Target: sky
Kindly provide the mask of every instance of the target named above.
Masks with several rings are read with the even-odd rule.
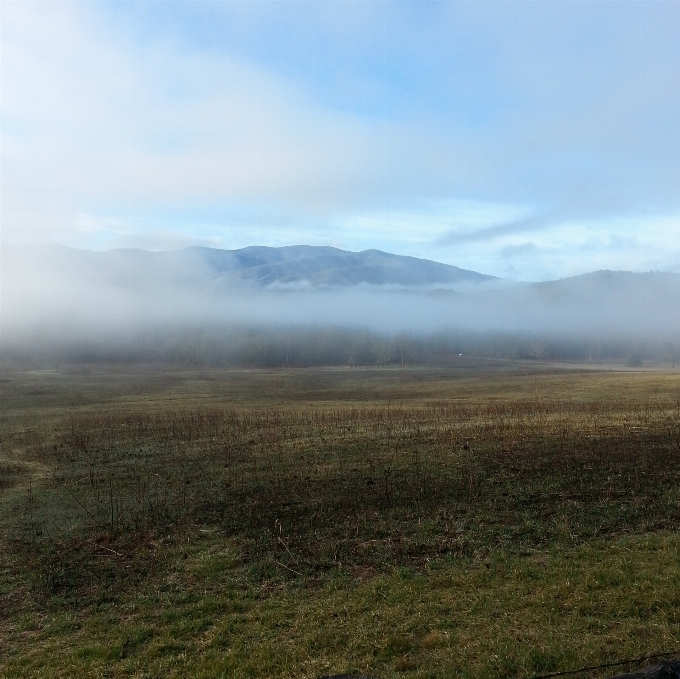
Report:
[[[430,259],[515,280],[548,280],[601,269],[680,271],[680,2],[426,2],[349,1],[147,2],[3,2],[0,6],[0,240],[11,243],[58,243],[84,248],[138,247],[159,250],[201,245],[233,249],[250,245],[330,245],[351,250],[376,249]]]

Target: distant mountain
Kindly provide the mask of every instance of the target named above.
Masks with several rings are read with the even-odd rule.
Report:
[[[677,285],[680,280],[680,274],[671,272],[639,272],[608,270],[599,270],[562,279],[530,284],[537,290],[547,295],[556,294],[562,294],[578,296],[587,296],[596,290],[603,292],[613,292],[620,293],[625,290],[633,292],[643,287],[648,288],[660,288],[664,291],[670,283]]]
[[[491,320],[498,326],[514,330],[523,329],[542,332],[549,329],[562,336],[581,332],[631,336],[677,337],[680,332],[680,274],[668,272],[637,272],[601,270],[558,280],[509,286],[504,289],[472,291],[460,303],[470,311],[480,309],[472,321],[472,314],[466,317],[471,325],[479,327]]]
[[[175,251],[159,252],[131,249],[121,249],[99,252],[54,246],[27,247],[5,246],[4,259],[29,259],[40,264],[43,269],[58,268],[85,276],[129,286],[148,282],[159,283],[164,282],[206,285],[213,287],[246,285],[264,288],[280,288],[375,286],[424,289],[449,288],[462,284],[474,284],[498,280],[493,277],[452,266],[413,257],[395,255],[376,250],[351,252],[331,247],[293,246],[276,248],[256,246],[233,250],[193,247]]]
[[[330,247],[299,246],[277,248],[265,247],[249,247],[233,251],[204,248],[192,248],[193,253],[202,257],[215,273],[224,277],[268,287],[294,287],[302,285],[321,286],[353,286],[358,285],[420,287],[448,286],[461,283],[478,283],[491,281],[494,277],[448,265],[412,257],[395,255],[376,250],[350,252]]]
[[[562,308],[568,305],[584,308],[588,307],[599,309],[598,313],[607,314],[612,311],[612,305],[616,305],[621,313],[625,314],[627,308],[630,314],[633,310],[648,309],[669,301],[680,302],[680,274],[669,272],[637,272],[601,270],[558,280],[529,284],[525,287],[546,306]]]

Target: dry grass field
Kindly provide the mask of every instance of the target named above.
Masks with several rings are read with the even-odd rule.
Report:
[[[307,677],[350,671],[381,677],[526,677],[680,648],[680,375],[675,373],[581,369],[463,359],[448,369],[360,369],[196,372],[120,367],[65,368],[57,372],[0,371],[0,675],[4,677]]]

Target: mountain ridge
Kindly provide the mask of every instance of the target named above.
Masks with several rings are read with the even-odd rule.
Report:
[[[586,296],[591,285],[601,288],[634,288],[642,281],[649,285],[680,279],[680,273],[655,271],[644,272],[604,269],[551,280],[535,282],[517,282],[426,259],[371,249],[355,252],[328,246],[297,245],[280,247],[252,246],[232,250],[199,246],[160,251],[153,251],[140,248],[117,248],[109,250],[92,250],[60,245],[18,245],[2,243],[3,266],[10,269],[28,261],[44,270],[65,269],[69,272],[131,286],[139,282],[152,280],[156,283],[192,284],[214,288],[245,285],[265,289],[280,289],[376,287],[420,290],[453,289],[457,286],[466,286],[466,290],[485,289],[489,283],[502,284],[534,289],[537,293],[548,296],[559,291]]]
[[[219,285],[247,285],[259,287],[350,287],[362,285],[413,288],[441,287],[497,281],[496,277],[425,259],[388,253],[374,249],[354,252],[326,246],[299,245],[282,247],[254,246],[233,250],[194,246],[176,250],[154,251],[130,248],[97,251],[58,246],[11,246],[4,256],[36,258],[47,268],[67,262],[73,268],[88,274],[132,282],[130,278],[153,276],[172,280],[193,278],[196,283]]]

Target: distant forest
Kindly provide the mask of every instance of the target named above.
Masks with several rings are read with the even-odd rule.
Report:
[[[448,365],[462,356],[514,360],[598,362],[621,362],[635,367],[647,362],[675,364],[680,361],[680,343],[633,339],[584,338],[563,339],[516,333],[489,333],[451,330],[427,334],[403,333],[389,336],[365,330],[330,327],[279,327],[267,326],[177,330],[160,328],[134,336],[103,339],[60,339],[43,336],[0,345],[0,361],[5,364],[28,365],[44,368],[73,363],[154,363],[199,368],[222,367],[420,366]]]

